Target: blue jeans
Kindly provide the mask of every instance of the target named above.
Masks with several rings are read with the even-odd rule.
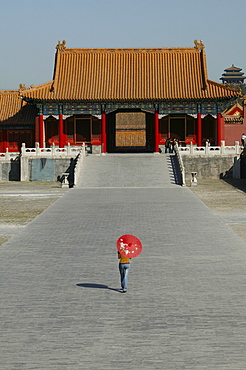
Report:
[[[128,281],[128,277],[130,268],[130,263],[119,263],[119,269],[121,281],[121,286],[123,290],[127,290]]]

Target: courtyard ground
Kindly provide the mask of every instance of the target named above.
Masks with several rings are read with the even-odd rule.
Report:
[[[18,205],[28,204],[27,217],[31,214],[31,200],[42,203],[41,211],[46,200],[48,208],[29,223],[22,218],[15,226],[12,215],[2,228],[2,235],[6,235],[6,225],[16,231],[12,238],[0,247],[0,309],[2,313],[0,328],[2,343],[0,354],[2,369],[49,370],[85,369],[96,370],[101,369],[168,370],[187,369],[191,370],[212,369],[220,370],[245,369],[246,283],[245,269],[246,263],[246,242],[233,232],[228,225],[244,225],[245,219],[244,204],[245,195],[240,182],[240,190],[222,181],[204,183],[200,182],[196,188],[182,187],[176,184],[170,156],[146,155],[137,155],[88,156],[84,162],[81,176],[75,189],[67,190],[56,188],[56,184],[16,184],[2,189],[2,201],[8,195],[11,209],[18,197],[25,200]],[[135,235],[143,242],[143,250],[140,256],[132,261],[127,295],[120,292],[118,262],[115,243],[119,236],[127,233]],[[213,210],[207,207],[199,198],[203,199]],[[15,186],[24,187],[14,191]],[[123,356],[125,361],[118,361]]]
[[[0,184],[0,245],[1,245],[43,211],[57,200],[69,189],[61,187],[60,183],[56,182],[4,182]],[[188,187],[198,198],[216,214],[220,215],[232,229],[236,233],[246,241],[246,180],[221,180],[207,179],[199,181],[197,186]]]
[[[190,187],[193,193],[207,206],[216,214],[223,218],[231,229],[246,241],[246,180],[238,180],[234,179],[223,181],[225,180],[219,180],[208,179],[204,180],[200,180],[197,186]]]
[[[61,188],[61,184],[58,182],[2,182],[0,185],[0,245],[1,245],[8,240],[15,234],[49,206],[62,196],[68,189],[66,188]]]

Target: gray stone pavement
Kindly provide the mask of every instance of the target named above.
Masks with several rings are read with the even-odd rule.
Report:
[[[246,183],[246,179],[230,179],[224,180],[208,179],[199,180],[198,186],[193,186],[190,188],[213,212],[221,217],[226,223],[231,228],[240,236],[246,241],[246,231],[245,227],[246,223],[246,208],[245,203]]]
[[[143,369],[210,369],[246,369],[246,273],[246,243],[229,228],[221,217],[217,216],[196,197],[189,189],[178,186],[170,176],[172,169],[170,157],[163,155],[104,155],[86,157],[79,187],[70,190],[0,248],[0,266],[1,286],[0,293],[1,369]],[[132,261],[127,294],[120,294],[118,266],[115,244],[118,237],[126,232],[139,237],[143,244],[143,253]]]
[[[56,182],[0,182],[0,244],[1,246],[3,236],[9,237],[19,232],[19,230],[29,223],[32,219],[42,212],[56,200],[63,196],[63,194],[69,189],[65,188],[62,188],[60,183]]]

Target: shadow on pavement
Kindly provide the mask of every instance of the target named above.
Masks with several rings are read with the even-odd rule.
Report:
[[[224,179],[222,180],[234,187],[246,193],[246,179]]]
[[[78,283],[80,284],[76,284],[76,286],[84,288],[88,288],[105,289],[111,290],[121,293],[121,290],[108,287],[107,285],[91,283]]]

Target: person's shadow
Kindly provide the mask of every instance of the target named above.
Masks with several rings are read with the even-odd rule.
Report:
[[[94,289],[92,288],[99,289],[105,289],[114,291],[122,293],[121,292],[121,290],[119,289],[110,288],[109,286],[101,284],[89,283],[80,283],[76,284],[76,286],[84,288],[90,288]]]

